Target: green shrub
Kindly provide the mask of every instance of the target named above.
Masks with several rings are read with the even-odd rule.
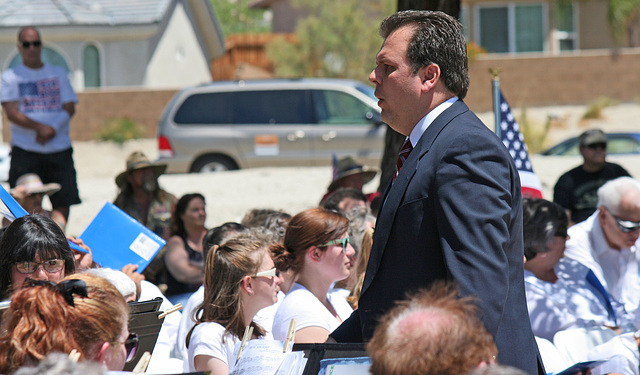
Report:
[[[615,104],[613,100],[609,98],[605,97],[601,97],[596,100],[592,103],[589,106],[581,118],[585,120],[594,119],[602,119],[602,110],[607,107],[611,106]]]
[[[134,121],[128,118],[117,118],[108,120],[97,134],[97,138],[102,141],[110,141],[118,144],[122,144],[127,140],[143,138],[144,134],[144,130],[143,127]]]

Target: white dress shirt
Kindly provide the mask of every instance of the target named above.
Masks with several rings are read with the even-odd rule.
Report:
[[[594,326],[624,326],[626,330],[635,330],[632,324],[634,316],[625,312],[623,306],[615,301],[611,300],[616,319],[609,314],[604,296],[585,279],[589,269],[576,261],[562,258],[555,268],[558,280],[554,283],[541,280],[525,269],[525,288],[530,319],[534,335],[552,341],[556,332],[566,329]]]
[[[587,360],[593,360],[610,359],[609,361],[596,367],[592,371],[592,375],[602,375],[612,373],[616,373],[626,375],[640,375],[640,354],[638,346],[636,342],[634,333],[629,333],[617,336],[610,340],[594,348],[588,353]]]
[[[640,253],[637,249],[640,244],[640,239],[631,247],[618,250],[611,248],[607,242],[598,217],[599,209],[588,219],[569,228],[567,233],[570,237],[566,244],[565,256],[579,262],[592,269],[610,295],[616,300],[622,302],[628,312],[635,312],[640,302],[640,277],[639,273]]]

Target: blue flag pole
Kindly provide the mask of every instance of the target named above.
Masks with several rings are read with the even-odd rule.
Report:
[[[500,134],[501,130],[500,125],[500,81],[498,76],[499,72],[497,69],[489,69],[493,77],[492,80],[493,105],[494,119],[495,127],[494,131],[496,135],[500,138]]]

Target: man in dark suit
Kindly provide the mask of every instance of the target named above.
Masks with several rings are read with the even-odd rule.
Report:
[[[359,302],[359,309],[330,335],[337,342],[360,342],[369,340],[379,318],[410,292],[427,287],[437,280],[453,280],[462,294],[476,297],[482,322],[495,339],[500,363],[520,368],[531,374],[544,373],[528,318],[523,279],[522,199],[517,169],[503,144],[462,102],[469,85],[466,46],[460,23],[444,13],[424,11],[402,11],[386,19],[379,28],[384,41],[376,59],[376,66],[369,78],[376,86],[375,94],[382,110],[382,119],[394,129],[407,137],[398,161],[396,176],[383,196],[374,235],[374,241]]]

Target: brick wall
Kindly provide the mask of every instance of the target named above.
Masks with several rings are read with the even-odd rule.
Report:
[[[605,97],[622,102],[631,102],[640,100],[640,49],[627,49],[615,55],[609,50],[590,52],[584,52],[579,55],[547,56],[528,56],[496,59],[488,55],[482,56],[470,64],[471,86],[466,101],[472,110],[479,112],[490,111],[492,107],[490,68],[501,68],[500,80],[503,93],[512,106],[525,106],[532,107],[564,105],[586,105],[601,97]]]

